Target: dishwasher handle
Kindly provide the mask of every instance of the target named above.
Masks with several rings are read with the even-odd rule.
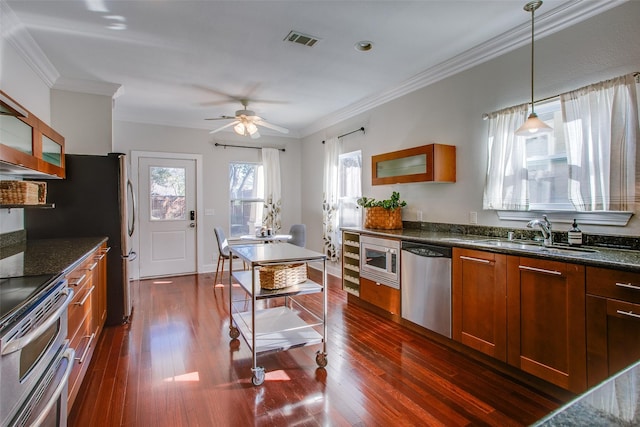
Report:
[[[452,251],[450,247],[446,247],[424,244],[412,242],[402,242],[402,250],[421,257],[435,258],[439,257],[442,258],[452,258]]]

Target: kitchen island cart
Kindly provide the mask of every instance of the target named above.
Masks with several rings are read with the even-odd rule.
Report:
[[[316,364],[322,368],[327,365],[326,348],[327,326],[327,291],[326,258],[324,254],[312,251],[287,243],[230,246],[231,255],[239,257],[250,268],[247,270],[235,271],[230,267],[229,287],[230,291],[230,311],[229,334],[233,341],[242,335],[252,352],[252,381],[254,385],[261,385],[265,379],[265,372],[263,367],[257,365],[257,355],[261,353],[286,350],[297,347],[320,344],[323,348],[316,353]],[[311,265],[322,269],[322,284],[308,279],[293,285],[277,289],[266,289],[261,286],[260,268],[302,268],[307,268]],[[234,292],[234,278],[239,284],[239,291]]]

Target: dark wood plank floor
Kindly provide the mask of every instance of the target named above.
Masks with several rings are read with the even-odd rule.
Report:
[[[265,383],[257,388],[251,384],[251,353],[243,340],[231,346],[228,331],[228,286],[214,285],[212,274],[141,281],[131,325],[105,328],[69,420],[69,426],[291,426],[365,426],[420,425],[465,426],[470,425],[513,426],[528,425],[560,406],[561,401],[529,386],[514,380],[484,364],[347,302],[346,295],[330,275],[328,358],[327,369],[318,368],[314,360],[318,345],[259,355],[257,362],[267,370]]]

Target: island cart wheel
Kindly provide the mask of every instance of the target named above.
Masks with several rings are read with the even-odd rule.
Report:
[[[236,339],[239,337],[240,333],[238,328],[232,326],[231,328],[230,326],[229,334],[230,338],[235,339]]]
[[[318,366],[323,368],[326,367],[326,366],[328,362],[326,353],[324,353],[320,351],[319,350],[316,354],[316,362]]]
[[[258,386],[264,383],[265,377],[264,367],[257,367],[254,369],[252,369],[253,373],[252,378],[252,382],[254,386]]]

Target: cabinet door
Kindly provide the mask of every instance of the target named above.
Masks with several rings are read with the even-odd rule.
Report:
[[[360,298],[392,314],[400,314],[400,291],[397,289],[389,287],[365,278],[360,278],[361,287],[360,288]]]
[[[585,321],[585,270],[584,266],[559,262],[509,256],[507,262],[507,300],[508,350],[507,359],[508,363],[534,375],[573,392],[578,393],[586,390],[586,344]]]
[[[106,261],[107,251],[106,246],[104,243],[100,249],[93,254],[93,261],[92,266],[93,280],[95,288],[93,306],[93,332],[98,336],[100,335],[106,319]]]
[[[587,344],[588,366],[588,386],[592,387],[619,371],[640,360],[640,305],[608,298],[587,295]]]
[[[453,293],[453,339],[502,361],[506,361],[506,255],[465,249],[453,248],[453,275],[452,279]]]

